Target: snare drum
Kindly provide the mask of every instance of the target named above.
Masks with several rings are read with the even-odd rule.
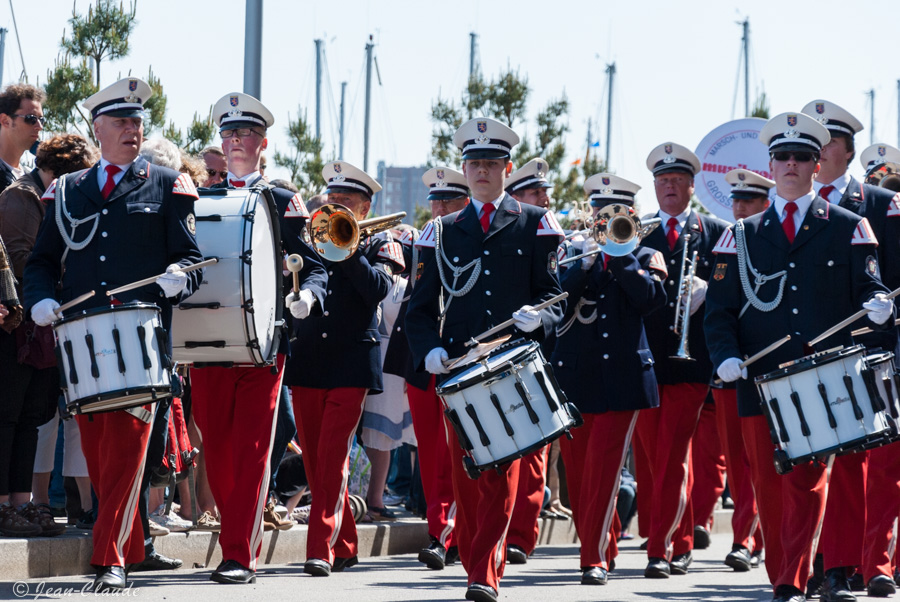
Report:
[[[461,445],[467,454],[466,469],[471,478],[476,478],[483,470],[499,467],[542,447],[581,424],[581,416],[560,389],[536,342],[518,340],[501,347],[476,364],[465,368],[441,382],[436,391],[443,400],[447,417],[454,427]]]
[[[160,319],[160,309],[155,305],[135,302],[127,304],[84,311],[78,314],[66,317],[54,324],[57,359],[68,412],[72,414],[100,412],[126,409],[155,401],[171,394],[170,360],[166,354],[167,336]]]
[[[880,395],[886,406],[885,416],[891,429],[887,439],[892,442],[900,438],[900,382],[894,364],[894,354],[890,352],[880,352],[866,356],[866,363],[874,374],[874,382]]]
[[[205,258],[218,257],[218,263],[204,269],[204,279],[196,292],[173,309],[172,331],[174,359],[178,362],[198,365],[245,365],[262,366],[271,364],[277,351],[282,322],[282,260],[279,222],[275,203],[269,189],[253,187],[245,189],[200,189],[200,199],[195,202],[196,236],[199,248]]]
[[[776,469],[781,474],[790,471],[794,465],[836,454],[841,455],[885,444],[890,428],[885,412],[885,404],[875,385],[875,374],[866,362],[865,349],[861,344],[852,347],[811,355],[783,365],[778,369],[755,379],[761,398],[762,407],[768,421],[773,441],[777,447],[775,458]]]

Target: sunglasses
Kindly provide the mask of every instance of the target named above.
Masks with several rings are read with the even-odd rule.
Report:
[[[11,118],[21,117],[26,124],[32,126],[36,125],[38,122],[43,126],[45,125],[47,120],[44,116],[37,116],[33,114],[22,115],[14,114],[9,116],[13,117]]]
[[[214,169],[208,168],[207,167],[206,171],[209,177],[214,177],[217,175],[223,180],[227,178],[228,171],[218,171]]]
[[[259,132],[250,128],[239,128],[235,129],[225,130],[220,131],[220,135],[222,139],[229,139],[235,137],[242,138],[248,138],[251,134],[251,133],[259,135],[260,137],[264,137],[264,135],[259,133]]]
[[[796,162],[803,163],[812,161],[817,158],[814,152],[800,151],[792,152],[784,151],[782,152],[775,152],[771,155],[774,160],[782,162],[789,161],[792,157]]]

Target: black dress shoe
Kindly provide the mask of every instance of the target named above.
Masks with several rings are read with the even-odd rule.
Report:
[[[866,584],[861,573],[857,571],[848,579],[851,591],[866,591]]]
[[[308,559],[304,565],[304,572],[313,576],[322,577],[330,576],[331,572],[331,565],[326,561],[319,559]]]
[[[758,568],[761,562],[762,556],[762,550],[755,550],[751,555],[750,560],[751,568]]]
[[[507,559],[510,564],[525,564],[527,561],[527,555],[524,550],[520,547],[516,545],[507,545]]]
[[[466,594],[465,599],[475,602],[497,602],[497,591],[493,588],[487,585],[476,583],[469,585]]]
[[[819,595],[825,579],[824,566],[824,562],[822,554],[817,554],[814,560],[813,569],[813,574],[808,578],[807,585],[806,597],[809,598]]]
[[[732,550],[725,558],[724,563],[735,571],[738,572],[746,572],[750,570],[752,560],[749,551],[745,547],[738,545],[734,545]]]
[[[93,593],[112,592],[118,592],[124,590],[126,586],[126,578],[124,568],[120,566],[102,566],[97,567],[96,576],[93,585]]]
[[[665,559],[652,557],[648,559],[648,564],[643,575],[647,578],[669,578],[671,572],[669,563]]]
[[[670,563],[670,571],[672,575],[686,575],[693,559],[691,551],[686,553],[674,556]]]
[[[421,550],[418,555],[418,560],[424,564],[429,568],[435,570],[441,570],[445,568],[447,552],[443,545],[433,539],[431,544],[428,547]]]
[[[822,602],[856,602],[856,597],[851,591],[844,566],[826,570],[824,581],[821,590],[821,598]]]
[[[450,566],[459,560],[459,551],[457,546],[452,546],[447,549],[445,559],[445,566]]]
[[[183,564],[182,560],[169,558],[154,550],[151,554],[147,555],[142,562],[131,564],[126,566],[126,573],[146,571],[173,570],[180,568]]]
[[[348,558],[344,558],[336,557],[330,572],[341,572],[358,564],[358,555]]]
[[[867,591],[869,597],[887,597],[896,593],[896,586],[894,582],[890,577],[883,575],[877,575],[868,582]]]
[[[210,580],[218,583],[229,584],[237,584],[256,583],[256,578],[255,571],[246,567],[234,560],[228,560],[221,563],[211,575]]]
[[[772,602],[806,602],[807,598],[800,590],[791,586],[782,585],[777,587]]]
[[[710,532],[704,526],[696,525],[693,532],[693,549],[697,549],[700,550],[708,548],[711,542]]]
[[[640,544],[639,549],[643,551],[646,551],[648,547],[649,541],[649,539],[646,540]]]
[[[581,583],[584,585],[606,585],[608,576],[606,570],[601,567],[588,567],[582,574]]]

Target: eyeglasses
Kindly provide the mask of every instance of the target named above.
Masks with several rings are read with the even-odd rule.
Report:
[[[229,139],[234,137],[243,138],[247,138],[253,133],[262,137],[264,135],[255,130],[250,128],[238,128],[236,129],[224,130],[220,131],[220,135],[222,139]]]
[[[783,151],[781,152],[774,152],[771,156],[774,160],[782,162],[789,161],[792,157],[796,162],[803,163],[812,161],[816,159],[815,153],[806,151]]]
[[[219,171],[211,168],[207,168],[206,171],[210,178],[214,177],[217,175],[223,180],[227,178],[228,171]]]
[[[9,115],[14,118],[19,117],[23,118],[23,120],[27,125],[34,126],[39,122],[43,126],[45,125],[47,120],[44,116],[39,116],[32,114],[22,115],[18,114]]]

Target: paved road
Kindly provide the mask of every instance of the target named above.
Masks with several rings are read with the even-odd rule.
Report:
[[[313,578],[302,573],[302,565],[267,566],[259,573],[256,585],[226,586],[208,582],[209,570],[184,570],[175,572],[135,575],[128,598],[141,601],[160,600],[199,602],[234,602],[246,600],[289,601],[385,602],[454,601],[464,599],[466,580],[464,572],[458,564],[440,572],[421,568],[414,555],[365,558],[358,566],[327,578]],[[678,601],[701,600],[737,602],[772,600],[764,568],[737,574],[720,562],[730,549],[730,534],[715,534],[710,549],[695,552],[695,559],[688,575],[664,580],[652,580],[642,577],[647,556],[639,550],[637,541],[624,542],[615,570],[607,586],[581,586],[579,580],[577,547],[573,546],[548,546],[540,548],[525,566],[508,566],[502,585],[500,599],[507,602],[524,600],[530,602],[607,600],[624,602],[673,600]],[[82,599],[81,589],[89,580],[75,577],[0,583],[0,600],[34,599],[39,590],[44,593],[61,588],[75,588],[71,594],[40,595],[38,599]]]

